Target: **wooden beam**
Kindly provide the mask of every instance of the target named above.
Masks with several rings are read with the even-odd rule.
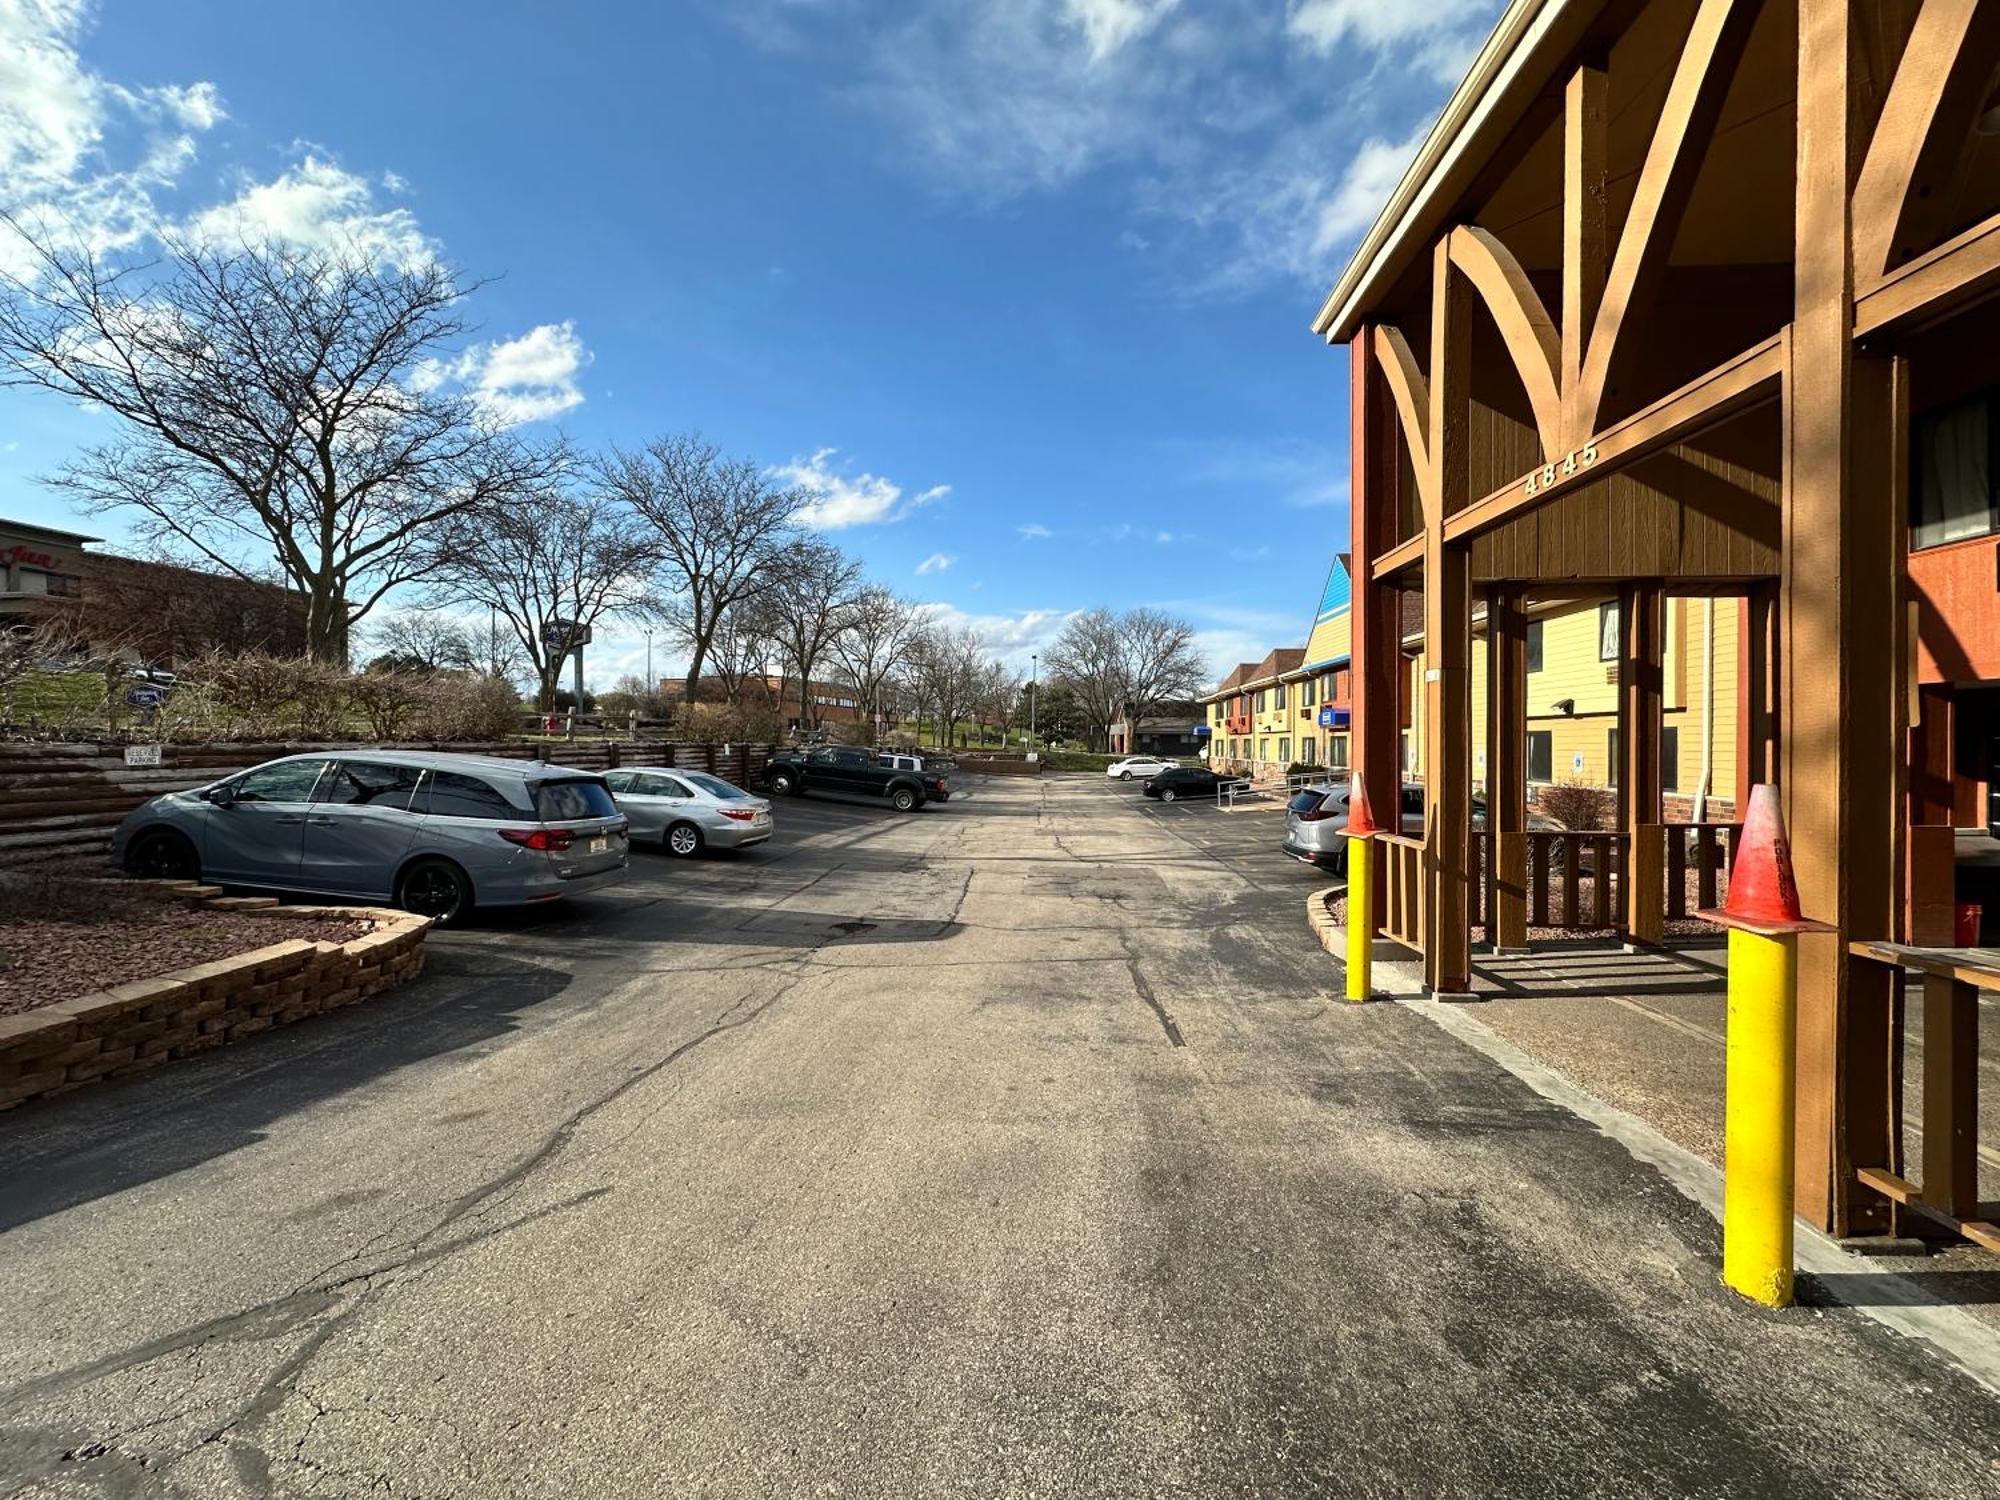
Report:
[[[1764,584],[1751,588],[1742,601],[1739,626],[1737,766],[1735,804],[1739,820],[1747,802],[1750,786],[1776,783],[1778,779],[1777,736],[1780,710],[1779,691],[1778,595],[1776,585]]]
[[[1895,656],[1906,547],[1906,474],[1897,472],[1895,428],[1906,402],[1906,373],[1896,361],[1857,355],[1852,338],[1853,279],[1850,181],[1859,154],[1853,126],[1858,10],[1849,0],[1800,0],[1795,234],[1795,310],[1783,399],[1784,465],[1780,622],[1787,660],[1802,667],[1783,674],[1780,753],[1782,789],[1799,892],[1806,915],[1833,925],[1834,932],[1802,936],[1798,956],[1796,1203],[1802,1216],[1841,1235],[1887,1226],[1888,1205],[1854,1192],[1859,1168],[1895,1169],[1901,1130],[1895,1111],[1897,1044],[1893,1022],[1893,969],[1849,955],[1849,941],[1887,938],[1893,931],[1898,882],[1892,856],[1902,749],[1891,732],[1903,683]]]
[[[1486,305],[1527,392],[1545,458],[1563,452],[1564,443],[1561,336],[1525,270],[1507,247],[1488,231],[1472,226],[1459,226],[1447,238],[1450,262],[1466,277]]]
[[[1663,822],[1663,783],[1661,752],[1664,700],[1664,584],[1659,580],[1629,582],[1620,596],[1619,722],[1621,763],[1618,786],[1618,826],[1629,835],[1638,825]]]
[[[1622,228],[1571,402],[1577,433],[1596,429],[1610,370],[1633,308],[1648,305],[1705,156],[1704,148],[1760,6],[1752,0],[1702,0],[1675,71]]]
[[[1856,302],[1854,328],[1857,339],[1917,330],[2000,288],[2000,215],[1993,216],[1929,252],[1910,260],[1870,287]]]
[[[1425,662],[1423,744],[1426,788],[1425,875],[1425,979],[1435,994],[1465,993],[1470,987],[1469,883],[1470,781],[1470,562],[1468,548],[1444,544],[1444,521],[1451,510],[1465,501],[1469,484],[1470,285],[1453,271],[1448,240],[1438,244],[1434,256],[1429,436],[1433,503],[1424,533]]]
[[[1544,452],[1565,452],[1580,445],[1588,435],[1588,417],[1576,408],[1588,333],[1596,318],[1604,290],[1608,244],[1607,163],[1608,75],[1600,64],[1587,63],[1573,71],[1565,91],[1561,356],[1561,386],[1564,402],[1563,437]]]
[[[1925,1201],[1960,1219],[1978,1216],[1978,990],[1953,976],[1927,973],[1924,984],[1923,1067],[1924,1082],[1923,1193]]]
[[[1911,222],[1935,211],[1950,173],[1966,147],[1970,129],[1992,79],[1994,44],[2000,36],[2000,7],[1987,0],[1924,0],[1899,61],[1853,190],[1854,272],[1858,288],[1869,288],[1889,272]]]
[[[1399,826],[1396,810],[1402,778],[1399,755],[1402,721],[1403,664],[1400,591],[1377,580],[1376,558],[1394,529],[1399,463],[1397,440],[1398,414],[1393,410],[1372,344],[1381,331],[1363,328],[1350,348],[1350,513],[1352,566],[1350,762],[1376,797],[1383,798],[1381,814],[1390,828]],[[1378,927],[1386,913],[1384,901],[1373,903]]]
[[[1776,397],[1785,360],[1785,335],[1781,331],[1598,434],[1593,441],[1595,456],[1575,477],[1602,476],[1608,464],[1628,463],[1664,448],[1703,428]],[[1446,523],[1447,540],[1467,541],[1559,497],[1573,481],[1561,477],[1528,493],[1526,475],[1449,516]]]
[[[1498,949],[1525,948],[1527,941],[1526,733],[1526,651],[1528,616],[1520,589],[1494,589],[1487,597],[1487,797],[1490,850],[1487,886],[1488,937]]]
[[[1389,579],[1406,569],[1421,562],[1424,555],[1424,536],[1420,533],[1384,551],[1371,562],[1372,577],[1379,580]]]

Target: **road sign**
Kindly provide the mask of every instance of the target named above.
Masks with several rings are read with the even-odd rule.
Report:
[[[565,654],[592,642],[592,632],[590,627],[575,620],[563,617],[548,617],[542,624],[541,638],[545,650]]]
[[[138,767],[156,767],[161,765],[161,746],[157,744],[136,744],[125,747],[124,754],[124,761],[127,766]]]

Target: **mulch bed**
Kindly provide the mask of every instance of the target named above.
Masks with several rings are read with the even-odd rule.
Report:
[[[86,921],[35,919],[0,922],[0,1015],[17,1014],[98,990],[241,954],[291,939],[345,943],[373,931],[373,923],[363,918],[271,918],[248,912],[201,910],[170,900],[139,900],[123,906],[116,920]]]

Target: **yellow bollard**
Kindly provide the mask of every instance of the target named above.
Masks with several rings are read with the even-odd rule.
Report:
[[[1726,1107],[1723,1281],[1744,1296],[1770,1307],[1790,1306],[1794,1294],[1794,1081],[1797,936],[1767,936],[1739,927],[1729,932],[1726,1055]]]
[[[1347,838],[1347,927],[1346,998],[1356,1003],[1372,999],[1372,856],[1373,836],[1377,831],[1362,774],[1355,772],[1350,779],[1347,823],[1343,831]]]
[[[1725,906],[1698,914],[1729,929],[1725,1101],[1723,1282],[1733,1290],[1767,1307],[1786,1307],[1794,1300],[1794,1148],[1797,958],[1798,933],[1828,929],[1802,916],[1775,786],[1752,787]]]
[[[1373,839],[1366,835],[1354,835],[1348,839],[1346,909],[1347,931],[1346,998],[1350,1001],[1367,1001],[1372,995],[1371,864]]]

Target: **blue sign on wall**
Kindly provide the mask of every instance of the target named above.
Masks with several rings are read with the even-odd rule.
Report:
[[[1317,722],[1322,727],[1337,729],[1348,729],[1350,724],[1350,710],[1328,706],[1319,710]]]
[[[1212,732],[1210,726],[1204,723],[1192,725],[1192,733],[1195,738],[1209,737]]]

